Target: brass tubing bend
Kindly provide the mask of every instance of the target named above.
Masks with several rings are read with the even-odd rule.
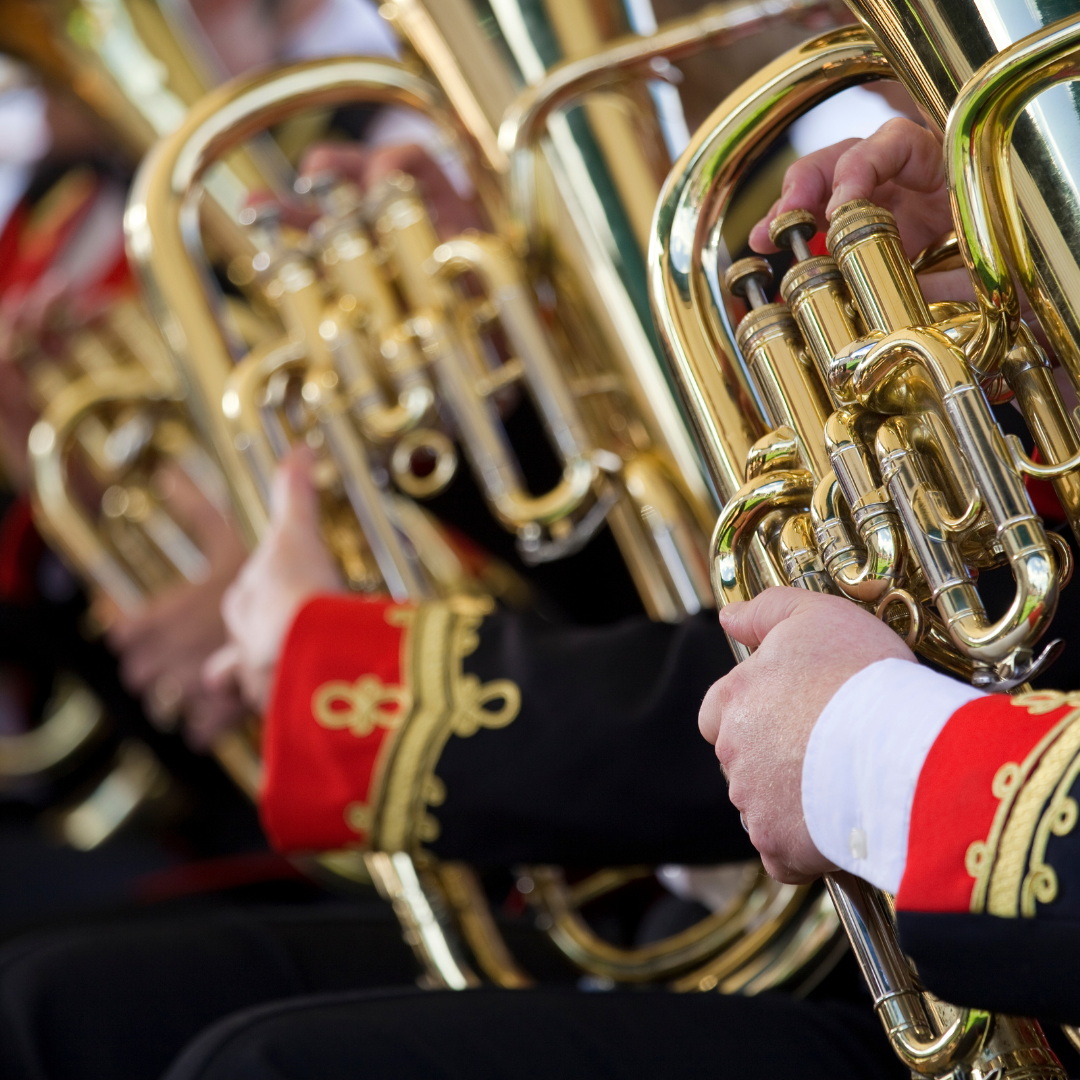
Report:
[[[1080,357],[1075,343],[1048,302],[1044,302],[1025,237],[1024,226],[1010,168],[1011,133],[1019,116],[1035,97],[1058,83],[1077,78],[1080,56],[1080,15],[1057,22],[1001,50],[969,79],[954,102],[945,132],[945,163],[959,247],[976,288],[982,316],[972,363],[979,374],[996,368],[1015,334],[1020,312],[1009,268],[1011,262],[1043,326],[1076,383],[1080,383]],[[994,222],[1001,222],[1005,236],[1001,236]]]
[[[830,471],[815,488],[811,505],[816,537],[829,575],[846,596],[861,603],[875,604],[896,587],[903,563],[903,544],[897,515],[891,504],[886,503],[878,510],[863,517],[858,528],[860,538],[866,550],[863,558],[848,536],[837,499],[843,494],[835,472]]]
[[[973,1061],[993,1029],[993,1016],[981,1010],[961,1009],[953,1022],[941,1033],[934,1035],[910,966],[896,942],[890,905],[885,895],[864,882],[844,872],[826,876],[826,884],[851,940],[854,953],[872,994],[875,1006],[894,1050],[904,1063],[919,1076],[940,1076],[959,1065]]]
[[[765,67],[748,84],[727,98],[698,131],[667,179],[655,212],[649,257],[650,295],[657,330],[670,361],[672,374],[682,393],[720,500],[726,500],[741,487],[747,454],[765,426],[744,374],[730,317],[719,294],[711,288],[706,268],[717,255],[713,241],[719,237],[736,188],[787,125],[823,100],[853,84],[892,77],[891,70],[869,35],[861,28],[846,27],[811,40]]]
[[[1020,651],[1029,649],[1048,625],[1057,605],[1058,585],[1052,549],[979,388],[972,383],[966,370],[963,355],[941,332],[926,327],[906,329],[886,336],[874,345],[856,371],[852,384],[860,402],[869,408],[888,404],[892,378],[917,363],[923,370],[955,432],[990,514],[1014,575],[1017,591],[1007,613],[994,623],[989,623],[970,583],[954,580],[930,581],[937,607],[956,645],[972,659],[997,666]],[[925,567],[929,579],[935,572],[932,566]]]
[[[33,496],[39,522],[76,566],[83,568],[95,585],[114,601],[124,614],[131,615],[140,610],[144,602],[143,588],[105,546],[100,531],[73,497],[67,477],[67,451],[80,424],[96,410],[113,403],[128,402],[139,404],[175,400],[175,395],[149,373],[114,368],[78,379],[56,395],[30,433],[29,450],[34,479]]]
[[[711,543],[711,579],[718,606],[722,608],[732,602],[750,599],[752,594],[747,584],[744,566],[746,550],[760,521],[771,511],[787,509],[804,512],[808,509],[813,491],[813,477],[807,470],[792,469],[762,474],[747,482],[726,504],[716,524]]]
[[[833,468],[815,488],[811,508],[818,542],[830,574],[845,595],[860,602],[875,604],[896,587],[903,565],[904,544],[896,509],[877,483],[869,452],[856,432],[860,409],[844,408],[833,413],[825,424],[825,442]],[[850,537],[837,500],[841,495],[848,505],[866,554],[862,560]]]
[[[831,9],[823,0],[736,0],[727,3],[710,5],[688,17],[663,24],[655,33],[644,37],[635,33],[619,39],[590,54],[565,61],[551,68],[540,82],[522,91],[504,115],[499,132],[499,147],[510,163],[510,198],[512,215],[535,245],[538,234],[534,149],[547,130],[547,121],[557,112],[572,107],[591,94],[613,90],[629,82],[663,78],[671,62],[688,58],[710,49],[726,47],[739,40],[785,22],[797,22]]]

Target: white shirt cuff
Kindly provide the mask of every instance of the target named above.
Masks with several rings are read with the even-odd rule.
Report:
[[[819,851],[838,866],[893,894],[899,887],[905,869],[911,809],[918,779],[929,750],[954,711],[984,693],[912,662],[889,658],[871,665],[850,678],[834,695],[816,722],[809,741],[802,774],[802,803],[808,830]]]

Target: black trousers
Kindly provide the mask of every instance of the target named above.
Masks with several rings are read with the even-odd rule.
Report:
[[[361,1077],[545,1077],[664,1077],[702,1066],[749,1077],[902,1077],[868,1003],[797,1003],[781,997],[751,1000],[648,992],[585,994],[567,988],[520,992],[425,993],[412,990],[419,970],[389,908],[373,903],[368,905],[203,912],[186,916],[150,917],[27,936],[0,950],[0,1077],[4,1080],[157,1080],[174,1062],[170,1077],[356,1078]]]
[[[156,1080],[190,1040],[205,1028],[237,1011],[264,1003],[329,992],[414,984],[418,971],[411,949],[402,942],[400,927],[386,904],[220,911],[168,917],[134,916],[127,920],[27,935],[0,949],[0,1080]]]
[[[166,1073],[167,1080],[577,1080],[660,1080],[691,1077],[748,1080],[891,1080],[908,1076],[888,1046],[880,1024],[868,1005],[833,1002],[799,1002],[779,996],[749,999],[658,991],[590,994],[567,990],[503,991],[488,989],[464,992],[364,992],[277,1003],[239,1013],[205,1032]]]
[[[0,1079],[5,1080],[157,1080],[175,1061],[170,1077],[272,1077],[276,1078],[395,1077],[663,1077],[697,1066],[728,1064],[740,1077],[825,1076],[902,1077],[868,1003],[797,1003],[781,997],[749,1000],[658,992],[581,993],[568,988],[520,992],[414,993],[418,967],[388,906],[368,905],[201,912],[185,916],[147,917],[26,936],[0,949]]]

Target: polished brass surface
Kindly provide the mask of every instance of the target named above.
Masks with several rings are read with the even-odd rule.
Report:
[[[214,467],[187,430],[174,373],[157,332],[133,300],[122,300],[94,324],[71,337],[60,364],[30,355],[30,382],[39,407],[49,406],[32,438],[35,510],[41,528],[95,587],[104,591],[122,612],[135,612],[148,594],[176,580],[199,578],[205,570],[203,555],[164,510],[151,488],[149,464],[176,455],[200,485],[214,485]],[[29,63],[54,86],[74,95],[97,114],[120,148],[136,161],[157,138],[173,130],[205,88],[200,65],[153,0],[6,0],[0,6],[0,50]],[[239,734],[225,736],[215,751],[227,772],[251,795],[257,791],[259,766],[249,740]],[[237,156],[222,165],[210,186],[226,204],[259,174],[245,157]],[[75,469],[106,485],[103,510],[110,506],[116,513],[97,512],[74,494],[68,466],[78,458]],[[115,461],[115,450],[161,420],[161,430],[142,442],[129,461]],[[105,809],[122,801],[99,801],[96,828],[100,834]],[[227,216],[216,214],[218,231],[230,235]]]
[[[103,704],[89,689],[76,680],[69,678],[60,681],[45,707],[41,721],[34,729],[24,733],[0,736],[0,789],[9,781],[43,775],[58,767],[70,765],[73,759],[93,745],[107,727]]]
[[[128,209],[129,247],[179,365],[192,409],[222,462],[250,536],[265,528],[267,486],[273,463],[290,441],[302,439],[328,452],[327,486],[342,491],[363,543],[342,563],[354,584],[418,598],[447,588],[433,579],[421,545],[396,543],[405,505],[375,478],[385,474],[407,494],[420,495],[452,468],[450,431],[439,428],[445,414],[497,517],[517,535],[526,558],[568,554],[606,519],[652,616],[672,620],[710,602],[704,535],[714,504],[680,406],[657,356],[629,235],[642,238],[664,168],[644,167],[643,148],[611,134],[626,125],[601,123],[587,102],[595,145],[570,125],[562,111],[591,87],[578,83],[558,102],[546,97],[548,53],[541,54],[520,8],[503,2],[493,10],[506,52],[493,52],[488,29],[478,35],[470,4],[455,0],[428,5],[402,0],[382,8],[437,79],[437,87],[410,68],[378,60],[326,60],[247,80],[203,101],[142,168]],[[217,323],[193,227],[205,182],[215,164],[259,130],[309,108],[350,101],[389,102],[427,114],[467,164],[495,231],[437,241],[423,205],[404,179],[362,197],[340,185],[308,187],[321,220],[299,244],[264,214],[250,214],[249,248],[230,262],[235,281],[281,321],[238,365]],[[471,977],[436,931],[453,882],[441,881],[442,901],[419,898],[442,874],[437,864],[412,878],[398,865],[378,857],[369,867],[395,898],[433,976],[446,986],[469,986]],[[495,403],[515,382],[529,392],[564,468],[562,481],[547,494],[528,494],[502,441]],[[493,133],[523,82],[547,110],[507,152],[528,152],[543,195],[533,247],[523,250],[502,193],[508,161]],[[763,990],[810,963],[828,937],[828,920],[800,903],[771,908],[753,938],[776,952],[754,982]],[[662,38],[665,48],[692,49],[699,30],[716,44],[818,5],[732,5]],[[493,944],[483,913],[464,902],[457,923],[485,974],[506,986],[520,978]],[[597,31],[588,4],[567,3],[551,14],[553,35],[569,57]],[[700,951],[676,964],[645,964],[654,979],[706,958]],[[759,955],[750,941],[740,939],[732,978]],[[648,58],[655,42],[626,40],[619,55]],[[494,327],[507,347],[495,365],[483,337]],[[642,968],[642,958],[632,954],[615,963],[628,979]],[[600,38],[594,72],[613,63]],[[612,209],[604,201],[608,181],[625,203]],[[411,471],[418,455],[436,463],[430,473]],[[465,273],[479,288],[473,293],[454,284]],[[651,69],[638,62],[637,80]],[[393,278],[390,291],[375,278]]]
[[[1032,225],[1020,169],[1015,194],[1008,156],[1014,126],[1036,94],[1077,73],[1078,20],[1071,18],[1004,49],[958,94],[945,139],[957,235],[919,257],[920,270],[962,253],[976,285],[979,305],[925,303],[890,213],[861,199],[836,208],[826,240],[829,256],[812,257],[807,242],[813,219],[796,211],[775,221],[771,237],[796,257],[780,289],[785,303],[768,304],[749,260],[732,267],[724,282],[746,296],[752,309],[732,332],[727,305],[702,271],[716,254],[732,192],[777,131],[830,89],[881,75],[866,52],[853,73],[850,36],[830,34],[794,51],[722,104],[673,169],[657,217],[651,260],[653,305],[685,397],[699,412],[696,426],[718,487],[745,471],[746,483],[729,489],[713,538],[713,585],[720,605],[751,597],[762,585],[751,552],[762,545],[787,584],[848,595],[892,625],[911,645],[980,685],[999,692],[1015,688],[1054,659],[1060,642],[1035,655],[1072,565],[1036,515],[1024,484],[1024,474],[1056,479],[1069,520],[1075,523],[1077,432],[1034,335],[1022,323],[1011,275],[1015,272],[1052,342],[1070,335],[1062,306],[1046,291],[1041,258],[1058,240]],[[887,898],[858,880],[834,874],[827,883],[897,1055],[919,1076],[1062,1077],[1060,1067],[1033,1021],[953,1008],[925,997],[897,945]],[[746,377],[771,432],[734,458],[731,434],[709,409],[714,396],[727,408],[735,376],[720,396],[717,368],[706,363],[709,338],[720,358]],[[888,51],[907,87],[931,105],[935,81],[915,78],[913,57],[927,42],[908,24],[909,42],[895,30],[914,7],[882,3],[858,7]],[[1046,464],[1035,464],[999,431],[986,399],[1005,400],[1015,394]],[[991,622],[975,584],[980,567],[1010,565],[1017,589],[1010,609]],[[800,429],[794,410],[808,369],[814,372],[828,401],[820,424]],[[824,462],[797,450],[811,438],[824,450]],[[1057,349],[1066,363],[1075,343],[1065,340]],[[763,345],[782,337],[783,347],[766,354]],[[814,94],[798,94],[800,79],[814,85]]]
[[[529,894],[551,920],[550,936],[566,955],[586,972],[622,983],[639,983],[680,978],[674,983],[677,989],[701,989],[697,984],[721,962],[728,973],[745,972],[750,961],[762,962],[764,948],[791,928],[793,920],[782,915],[793,915],[806,907],[807,889],[780,885],[763,875],[758,864],[748,863],[726,906],[676,935],[653,944],[631,949],[617,947],[601,939],[577,910],[598,894],[582,897],[564,883],[561,871],[551,867],[531,867],[529,873],[533,889]],[[716,989],[717,981],[707,988]]]
[[[890,76],[882,54],[864,33],[846,28],[816,39],[763,69],[736,99],[730,97],[713,115],[724,119],[716,125],[706,125],[697,133],[667,182],[659,205],[649,261],[650,289],[658,330],[684,398],[703,455],[721,500],[726,501],[742,486],[745,460],[752,445],[768,424],[751,389],[736,345],[733,325],[723,297],[713,290],[704,268],[715,263],[721,238],[718,225],[740,177],[755,163],[778,132],[819,101],[847,85]]]
[[[973,119],[966,104],[958,106],[960,91],[983,99],[991,86],[1002,87],[1002,74],[1020,93],[1024,77],[1013,67],[1019,55],[1010,47],[1045,31],[1055,34],[1076,11],[1071,4],[1048,0],[849,0],[849,6],[872,32],[900,79],[943,132],[952,109],[955,123],[963,127]],[[1054,85],[1042,93],[1036,106],[1024,101],[1023,117],[1012,134],[1015,204],[1022,213],[1030,241],[1030,264],[1038,285],[1029,298],[1075,385],[1078,377],[1075,341],[1080,340],[1078,274],[1080,270],[1080,218],[1076,193],[1080,188],[1080,113],[1070,87]],[[1048,59],[1044,71],[1051,73],[1056,65]],[[949,168],[952,150],[945,156]]]

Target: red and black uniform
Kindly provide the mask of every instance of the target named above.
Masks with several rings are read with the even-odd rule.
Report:
[[[1074,1024],[1080,1021],[1080,987],[1075,962],[1080,953],[1080,833],[1077,829],[1080,767],[1080,692],[1038,691],[1022,695],[981,697],[956,710],[933,743],[918,778],[912,805],[906,867],[896,899],[902,940],[928,986],[945,999]]]
[[[263,822],[274,845],[287,852],[357,845],[397,851],[422,844],[441,856],[497,865],[537,862],[588,865],[676,862],[716,862],[749,857],[752,852],[717,775],[716,761],[696,730],[697,709],[707,689],[731,664],[715,615],[709,611],[674,627],[634,617],[607,627],[574,627],[496,608],[489,600],[465,597],[410,606],[350,597],[321,597],[303,608],[288,635],[266,724]]]

